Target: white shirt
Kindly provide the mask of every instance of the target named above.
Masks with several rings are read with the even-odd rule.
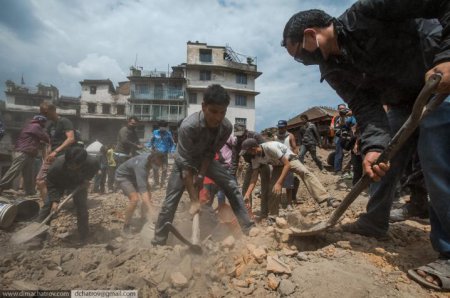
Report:
[[[263,153],[252,158],[252,169],[257,169],[263,164],[269,164],[275,166],[280,166],[284,164],[281,160],[284,155],[288,158],[292,155],[295,155],[287,146],[277,141],[271,141],[260,144],[260,146],[263,150]]]

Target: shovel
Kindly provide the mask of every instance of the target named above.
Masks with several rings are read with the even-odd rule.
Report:
[[[53,216],[57,214],[65,203],[71,199],[74,195],[81,187],[77,187],[76,189],[60,202],[55,210],[50,212],[50,214],[40,223],[35,222],[18,231],[12,235],[10,241],[15,244],[19,244],[24,243],[43,233],[49,229],[49,225],[47,224]]]
[[[436,95],[433,99],[429,100],[433,92],[441,80],[441,74],[433,74],[427,81],[418,96],[414,104],[412,112],[406,121],[391,140],[386,148],[379,157],[375,164],[384,163],[388,162],[398,151],[419,125],[421,119],[428,114],[444,101],[448,94],[442,94]],[[292,227],[293,236],[309,236],[317,234],[324,231],[333,226],[337,223],[341,217],[363,190],[370,186],[371,178],[365,173],[358,182],[353,187],[327,221],[314,224],[312,226],[303,228],[296,228]]]
[[[171,222],[166,222],[163,227],[163,229],[168,229],[173,234],[183,243],[188,246],[191,251],[197,254],[202,254],[202,250],[201,246],[197,243],[193,243],[184,237],[175,227]],[[194,215],[194,221],[198,220],[198,213],[196,214],[197,218]]]

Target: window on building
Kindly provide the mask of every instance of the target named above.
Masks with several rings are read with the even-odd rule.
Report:
[[[209,71],[201,70],[200,73],[200,80],[203,81],[210,81],[211,79],[211,71]]]
[[[247,97],[243,95],[236,95],[235,100],[235,105],[238,106],[247,106]]]
[[[197,104],[197,93],[189,93],[189,103],[192,104]]]
[[[212,50],[210,49],[200,49],[199,51],[200,57],[200,61],[203,62],[212,62]]]
[[[177,115],[178,113],[178,106],[170,106],[170,114],[173,115]]]
[[[90,94],[96,94],[97,88],[97,86],[90,86]]]
[[[109,104],[103,104],[102,107],[102,114],[110,114],[111,110],[111,105]]]
[[[247,75],[242,73],[236,75],[236,83],[241,84],[247,84]]]
[[[136,94],[149,94],[150,92],[150,86],[146,84],[136,84],[135,91],[136,89]]]
[[[88,113],[91,114],[95,114],[96,112],[96,104],[94,103],[88,103]]]
[[[150,105],[143,105],[142,112],[143,115],[149,115],[150,113]]]
[[[125,115],[125,105],[117,105],[117,115]]]
[[[247,119],[245,118],[235,118],[235,124],[242,124],[246,126]]]
[[[137,105],[139,104],[135,105],[134,104],[134,108],[133,111],[134,109],[134,114],[137,115],[143,114],[142,113],[142,105]]]

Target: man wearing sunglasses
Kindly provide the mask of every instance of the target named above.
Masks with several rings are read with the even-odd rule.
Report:
[[[440,93],[450,93],[450,2],[443,0],[425,0],[421,1],[403,0],[369,0],[356,2],[340,17],[334,18],[320,10],[302,11],[292,16],[285,26],[282,44],[295,60],[305,65],[319,65],[321,75],[348,105],[356,117],[361,133],[361,148],[364,155],[363,166],[365,172],[375,181],[370,188],[370,199],[365,213],[354,223],[343,227],[347,231],[377,238],[386,237],[389,225],[389,214],[393,199],[395,186],[415,147],[414,138],[391,160],[390,165],[375,162],[393,134],[399,129],[409,114],[415,99],[428,77],[435,73],[441,73],[443,77],[436,91]],[[418,141],[418,151],[421,159],[426,183],[430,196],[431,241],[435,250],[439,252],[441,259],[414,270],[410,270],[410,274],[416,281],[431,288],[446,289],[450,287],[450,190],[450,101],[448,97],[438,108],[422,121]],[[390,109],[387,113],[383,110],[383,104],[389,105]]]

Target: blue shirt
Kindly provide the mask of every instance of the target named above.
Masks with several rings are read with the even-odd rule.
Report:
[[[146,147],[154,149],[158,151],[159,152],[165,153],[174,152],[174,143],[172,135],[170,131],[162,131],[162,132],[158,129],[153,131],[153,137],[146,143]]]

